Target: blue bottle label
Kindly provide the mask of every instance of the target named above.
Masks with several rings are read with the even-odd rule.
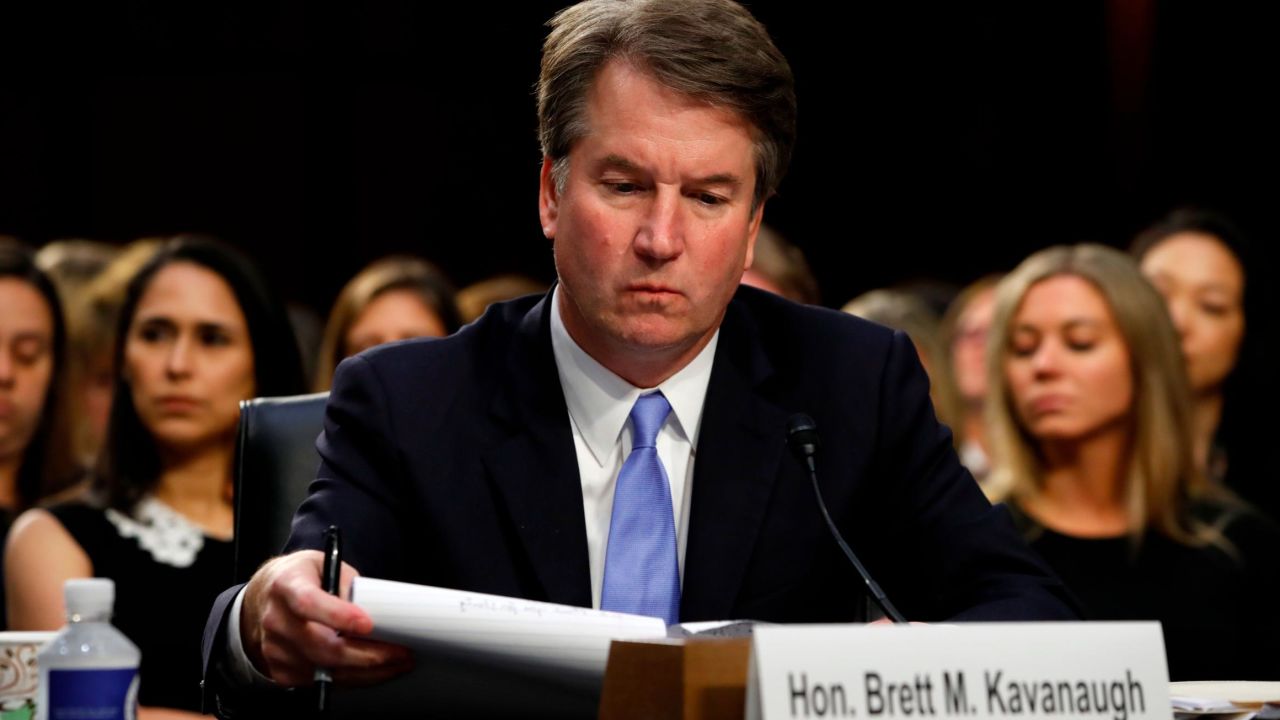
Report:
[[[121,669],[50,669],[48,675],[48,710],[46,717],[50,720],[136,720],[138,685],[138,674],[136,668]]]

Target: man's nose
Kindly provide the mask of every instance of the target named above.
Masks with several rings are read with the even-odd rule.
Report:
[[[659,186],[654,194],[643,223],[639,229],[635,241],[635,248],[637,253],[647,258],[660,261],[668,261],[677,257],[683,252],[685,225],[682,198],[676,189]]]

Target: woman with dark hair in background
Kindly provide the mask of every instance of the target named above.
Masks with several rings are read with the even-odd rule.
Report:
[[[111,577],[116,583],[114,623],[142,649],[140,704],[145,718],[175,717],[200,708],[200,637],[209,606],[228,581],[232,569],[233,460],[239,401],[256,396],[297,394],[303,389],[298,352],[285,314],[254,267],[241,255],[210,239],[180,236],[162,248],[130,282],[121,311],[114,352],[117,375],[108,432],[92,487],[79,499],[27,512],[14,523],[7,549],[10,624],[17,629],[52,629],[63,625],[62,585],[69,577]]]
[[[1086,618],[1100,620],[1161,620],[1172,680],[1273,679],[1280,675],[1280,657],[1270,650],[1280,643],[1280,618],[1273,607],[1280,588],[1280,529],[1219,486],[1205,480],[1192,452],[1192,408],[1185,367],[1177,348],[1179,341],[1160,296],[1125,253],[1094,244],[1051,248],[1032,255],[998,285],[989,349],[990,436],[995,464],[990,480],[998,498],[1006,500],[1032,548],[1039,552],[1077,597]]]
[[[440,270],[426,260],[400,255],[377,260],[363,269],[343,287],[328,318],[321,346],[314,388],[317,392],[329,390],[335,368],[345,358],[380,344],[409,338],[445,336],[457,330],[460,324],[453,286]]]
[[[61,451],[54,428],[59,405],[59,377],[64,355],[65,327],[59,299],[52,281],[35,265],[33,252],[15,241],[0,239],[0,538],[6,536],[15,515],[33,504],[63,478],[54,477],[60,464],[50,461]],[[4,610],[4,597],[0,594],[0,610]],[[4,565],[0,561],[0,577],[4,577]],[[0,629],[6,625],[0,616]]]
[[[1275,517],[1280,510],[1280,483],[1260,456],[1270,430],[1255,419],[1272,415],[1270,384],[1274,374],[1261,372],[1261,322],[1246,332],[1246,325],[1252,310],[1260,306],[1255,295],[1263,288],[1248,281],[1249,249],[1242,234],[1227,218],[1209,211],[1184,207],[1175,211],[1139,235],[1131,249],[1143,272],[1164,296],[1179,336],[1191,386],[1195,410],[1194,445],[1196,460],[1212,480],[1224,483]]]

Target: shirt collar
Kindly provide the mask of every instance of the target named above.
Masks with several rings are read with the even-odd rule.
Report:
[[[699,354],[682,369],[655,388],[637,388],[605,367],[589,355],[572,339],[564,325],[560,309],[561,288],[558,284],[552,292],[550,321],[553,352],[570,417],[597,463],[603,466],[619,440],[637,397],[654,389],[661,390],[670,404],[677,431],[695,448],[705,399],[719,336],[719,328]]]

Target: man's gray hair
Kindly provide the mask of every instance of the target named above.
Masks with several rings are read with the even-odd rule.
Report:
[[[568,155],[574,143],[589,132],[585,115],[587,94],[598,72],[611,60],[624,59],[669,89],[735,112],[751,124],[754,137],[756,173],[752,209],[773,194],[787,169],[795,139],[796,103],[791,68],[762,25],[745,8],[731,0],[587,0],[558,12],[548,23],[551,29],[543,48],[541,72],[537,87],[540,143],[544,157],[551,159],[557,190],[562,190],[568,167]]]

